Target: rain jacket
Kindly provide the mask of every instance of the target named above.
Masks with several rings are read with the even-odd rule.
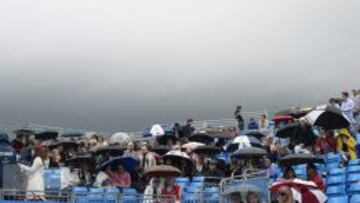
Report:
[[[337,147],[337,151],[343,151],[344,146],[347,150],[351,159],[355,159],[357,158],[356,151],[356,143],[355,139],[351,136],[348,130],[344,128],[339,131],[339,135],[336,138]]]

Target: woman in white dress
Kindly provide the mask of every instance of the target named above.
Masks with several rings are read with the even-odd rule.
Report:
[[[18,164],[22,172],[23,170],[27,175],[27,184],[26,188],[27,192],[27,196],[26,194],[27,199],[40,199],[45,200],[44,194],[45,188],[45,183],[43,175],[44,171],[47,166],[49,162],[48,157],[48,149],[45,147],[41,147],[36,150],[35,157],[31,166],[30,167],[22,164]]]

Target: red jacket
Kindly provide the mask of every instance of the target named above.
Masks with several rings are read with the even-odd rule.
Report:
[[[313,182],[318,186],[321,191],[324,191],[325,188],[324,183],[321,176],[317,173],[316,172],[312,172],[308,177],[308,180]]]

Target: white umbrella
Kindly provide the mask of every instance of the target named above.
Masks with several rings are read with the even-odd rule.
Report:
[[[156,124],[152,126],[150,132],[151,135],[154,136],[160,136],[165,134],[165,132],[163,128],[160,126],[162,125]]]
[[[126,145],[129,141],[130,143],[131,139],[129,135],[125,133],[121,132],[118,132],[116,133],[111,136],[110,143],[113,144]]]
[[[205,144],[197,142],[190,142],[188,143],[187,143],[181,146],[181,148],[188,149],[188,150],[192,150],[200,146],[204,146]]]

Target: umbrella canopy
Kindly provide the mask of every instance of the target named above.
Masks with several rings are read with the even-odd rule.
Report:
[[[228,141],[229,142],[225,145],[226,151],[231,152],[233,152],[239,149],[249,147],[261,147],[261,144],[259,140],[253,137],[244,135],[240,135]]]
[[[215,146],[206,145],[204,146],[199,146],[194,149],[193,150],[194,153],[201,155],[215,155],[221,152],[220,148],[219,148]]]
[[[106,154],[110,154],[112,156],[122,156],[124,152],[124,149],[119,146],[108,146],[104,147],[101,147],[95,150],[97,151],[93,152],[96,154],[94,155]]]
[[[153,136],[157,136],[164,135],[165,133],[165,132],[161,125],[160,124],[156,124],[152,126],[150,130],[150,134]]]
[[[50,145],[49,146],[50,149],[57,148],[55,147],[63,146],[64,149],[75,149],[80,145],[76,142],[74,141],[59,141],[61,142],[54,143]]]
[[[30,129],[22,128],[23,129],[18,129],[12,132],[15,134],[23,134],[32,135],[36,133],[34,131]]]
[[[133,172],[137,167],[139,163],[137,160],[131,157],[118,157],[113,159],[112,159],[105,162],[101,164],[98,168],[98,170],[104,170],[109,166],[113,166],[122,165],[126,171],[131,172]]]
[[[317,126],[322,127],[328,130],[332,130],[336,129],[347,128],[350,124],[350,123],[347,117],[337,108],[330,106],[319,106],[314,110],[309,113],[305,116],[306,120],[311,124]]]
[[[176,143],[177,139],[175,135],[173,134],[166,134],[158,136],[157,135],[156,139],[158,143],[158,144],[162,145],[166,145],[169,140],[172,140],[173,143]]]
[[[148,137],[164,135],[164,134],[169,135],[173,135],[175,134],[173,129],[172,126],[173,125],[159,124],[155,124],[155,125],[145,128],[143,132],[143,137]]]
[[[299,131],[300,133],[301,129],[300,123],[292,123],[288,124],[279,129],[276,133],[275,136],[281,138],[285,138],[295,136]]]
[[[259,140],[260,140],[265,137],[267,136],[263,133],[259,131],[251,131],[245,134],[248,136],[254,137]]]
[[[159,166],[155,166],[146,171],[145,171],[144,175],[146,176],[153,177],[172,177],[179,176],[181,173],[181,171],[175,167],[166,165],[161,165]]]
[[[210,144],[210,143],[214,142],[214,138],[213,138],[208,135],[204,133],[196,133],[198,134],[194,134],[189,137],[188,140],[192,142],[198,142],[206,144]]]
[[[313,163],[318,163],[325,164],[324,159],[310,154],[290,154],[284,157],[279,160],[279,164],[282,166],[288,166],[304,164]]]
[[[120,132],[113,134],[110,139],[110,143],[112,144],[116,144],[124,146],[128,144],[127,143],[131,141],[131,139],[129,135],[125,133],[121,132]]]
[[[313,110],[313,108],[309,107],[303,107],[305,108],[301,108],[296,111],[293,112],[289,114],[291,116],[296,119],[298,119],[305,116],[307,114]]]
[[[190,158],[186,153],[179,150],[173,150],[167,153],[163,156],[163,159],[166,163],[166,160],[171,160],[172,163],[176,163],[183,160],[184,161],[185,161],[192,165],[193,164]]]
[[[84,155],[80,156],[77,156],[66,161],[67,164],[71,164],[75,166],[76,167],[80,167],[84,165],[90,165],[94,164],[95,160],[94,159],[91,155]]]
[[[231,155],[231,157],[236,158],[248,158],[257,157],[261,157],[265,155],[267,155],[267,151],[261,148],[253,147],[246,147],[248,148],[243,148],[236,151]]]
[[[287,122],[292,119],[292,116],[287,115],[285,116],[279,115],[281,116],[277,116],[273,117],[272,121],[273,120],[275,122],[283,122],[281,121],[286,122]]]
[[[55,131],[46,131],[39,133],[35,134],[35,139],[40,140],[48,140],[55,139],[57,138],[59,133]]]
[[[305,181],[298,179],[294,179],[290,180],[283,180],[273,183],[271,187],[270,186],[270,191],[273,193],[278,193],[278,190],[282,187],[286,186],[292,189],[293,195],[295,199],[299,202],[323,203],[326,202],[327,198],[325,194],[318,188],[314,182],[310,181]]]
[[[189,150],[191,151],[195,149],[196,147],[200,146],[204,146],[205,144],[197,142],[190,142],[188,143],[187,143],[181,146],[181,148],[185,150]]]
[[[150,150],[153,152],[154,152],[159,155],[162,156],[169,152],[171,149],[169,147],[165,146],[157,146],[155,147],[154,147]]]

